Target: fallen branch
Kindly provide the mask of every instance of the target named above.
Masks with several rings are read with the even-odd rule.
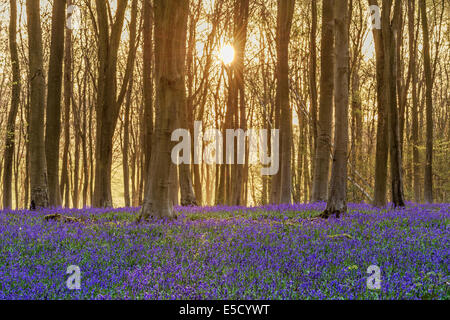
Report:
[[[82,222],[80,219],[73,217],[68,216],[64,216],[60,214],[56,213],[57,214],[51,214],[44,216],[44,220],[47,221],[47,222],[52,220],[64,223],[70,223],[77,222],[81,223]]]

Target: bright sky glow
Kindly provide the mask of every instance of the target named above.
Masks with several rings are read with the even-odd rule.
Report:
[[[235,51],[232,45],[228,44],[226,45],[225,45],[221,48],[219,53],[219,57],[222,62],[227,65],[231,64],[233,62],[235,55]]]

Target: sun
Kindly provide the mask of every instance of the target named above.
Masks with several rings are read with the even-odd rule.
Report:
[[[222,47],[219,52],[219,58],[224,64],[228,65],[232,63],[235,57],[235,51],[232,45],[228,44]]]

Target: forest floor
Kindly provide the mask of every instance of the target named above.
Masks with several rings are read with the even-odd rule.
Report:
[[[237,207],[177,208],[179,215],[176,221],[153,221],[143,224],[135,224],[139,208],[105,209],[48,209],[40,212],[20,211],[0,211],[0,299],[450,299],[450,204],[424,205],[408,204],[407,208],[398,210],[376,209],[366,204],[350,204],[348,213],[338,219],[323,220],[315,218],[324,208],[324,203],[245,208]],[[69,264],[79,266],[81,273],[80,290],[69,290],[67,286]],[[380,271],[381,289],[369,289],[367,268],[373,265],[378,266]]]

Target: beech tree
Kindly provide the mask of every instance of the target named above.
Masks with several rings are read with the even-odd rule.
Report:
[[[348,119],[349,97],[349,48],[348,25],[349,21],[348,12],[348,0],[336,0],[335,5],[336,19],[335,46],[336,50],[335,61],[335,76],[334,80],[335,90],[334,100],[335,104],[335,133],[332,169],[327,206],[321,217],[327,218],[334,213],[338,217],[347,210],[346,191],[347,193],[347,167],[348,145]]]
[[[384,53],[384,70],[383,75],[386,88],[384,93],[385,95],[388,109],[389,125],[389,133],[390,141],[389,146],[392,200],[394,206],[404,206],[403,184],[402,171],[402,155],[400,143],[398,107],[397,100],[396,65],[398,62],[396,58],[396,48],[398,39],[399,25],[400,6],[401,4],[400,0],[395,1],[393,17],[391,22],[391,12],[392,0],[383,0],[382,22],[381,22],[383,35]]]
[[[276,104],[276,109],[280,116],[279,126],[281,135],[280,144],[280,169],[278,173],[274,178],[275,183],[272,184],[272,188],[276,188],[278,192],[274,193],[277,198],[272,200],[276,203],[291,203],[292,199],[291,155],[292,149],[292,112],[290,106],[289,94],[290,90],[289,85],[289,45],[292,22],[295,5],[295,0],[278,0],[277,29],[276,43],[277,45],[277,64],[276,75],[277,81]]]
[[[144,177],[147,177],[150,166],[151,153],[152,149],[153,120],[153,92],[154,94],[153,67],[153,9],[151,0],[143,0],[143,80],[144,114],[144,158],[143,173]],[[145,178],[144,184],[145,194],[147,191],[149,186],[148,184],[149,180]]]
[[[96,139],[96,147],[95,152],[96,156],[95,183],[93,199],[93,205],[97,207],[109,207],[113,205],[111,191],[111,175],[113,143],[113,137],[120,109],[126,93],[133,63],[127,63],[127,67],[121,88],[118,91],[117,84],[117,60],[118,52],[122,31],[125,13],[128,1],[126,0],[118,0],[116,13],[113,22],[109,16],[106,2],[102,0],[96,0],[97,23],[98,33],[98,58],[99,62],[98,77],[98,88],[96,112],[97,116]],[[130,48],[130,55],[134,56],[134,48]],[[135,58],[129,56],[129,60]]]
[[[388,147],[389,142],[388,119],[388,109],[385,91],[387,90],[386,82],[384,80],[384,67],[385,61],[383,36],[381,28],[372,28],[375,49],[376,63],[377,102],[377,115],[378,119],[377,123],[376,146],[375,178],[374,195],[374,205],[380,207],[386,205],[387,175]],[[372,6],[378,7],[377,0],[369,0],[369,5]]]
[[[154,139],[152,149],[159,152],[152,152],[149,172],[147,177],[149,185],[139,216],[139,220],[145,220],[150,217],[161,218],[172,218],[176,217],[170,197],[170,182],[171,172],[175,167],[171,159],[171,151],[174,144],[171,140],[171,134],[175,127],[179,113],[185,106],[185,69],[187,26],[187,20],[189,8],[189,0],[154,0],[155,32],[155,61],[156,83],[156,111]]]
[[[327,201],[327,193],[331,147],[331,137],[332,115],[333,100],[334,80],[334,42],[335,10],[334,6],[335,0],[324,0],[322,10],[322,28],[321,51],[321,65],[320,88],[320,97],[317,141],[315,155],[312,193],[311,202]]]
[[[50,58],[48,76],[47,96],[46,119],[45,144],[46,158],[48,178],[49,204],[53,206],[57,206],[61,205],[61,198],[59,186],[59,152],[61,120],[61,101],[62,79],[62,71],[64,52],[64,34],[66,23],[66,19],[65,0],[53,2],[52,24],[51,37]]]
[[[426,158],[425,167],[424,190],[424,198],[425,202],[432,203],[433,199],[432,163],[433,147],[433,100],[432,96],[433,88],[433,83],[431,67],[430,48],[427,13],[425,0],[420,1],[420,7],[422,23],[423,45],[424,67],[425,74],[426,94]]]
[[[5,141],[3,177],[3,208],[11,208],[12,204],[12,180],[13,160],[15,145],[15,140],[16,136],[15,131],[15,124],[19,106],[21,85],[19,59],[17,45],[17,4],[16,0],[10,0],[10,10],[9,33],[9,44],[11,59],[12,80],[11,91],[11,105],[8,116]]]
[[[27,0],[26,4],[29,51],[30,103],[29,145],[30,155],[30,173],[31,207],[39,208],[47,207],[49,203],[48,194],[47,174],[45,154],[44,124],[45,114],[45,83],[43,61],[42,38],[42,34],[40,12],[40,0]]]
[[[419,148],[418,107],[417,79],[418,79],[416,66],[417,60],[417,37],[415,34],[415,16],[416,0],[410,0],[408,3],[408,25],[409,47],[409,53],[410,57],[409,64],[412,79],[411,83],[412,107],[411,111],[412,125],[411,131],[412,139],[412,146],[413,152],[412,156],[413,168],[412,167],[413,175],[414,200],[419,203],[420,199],[420,171]]]

